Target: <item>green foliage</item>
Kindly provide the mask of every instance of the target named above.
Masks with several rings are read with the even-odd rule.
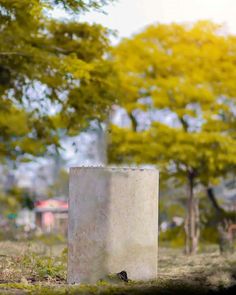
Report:
[[[64,255],[60,258],[50,257],[46,256],[42,257],[34,253],[29,253],[24,257],[22,261],[23,267],[32,269],[31,270],[31,274],[36,277],[40,280],[47,279],[60,279],[65,280],[66,276],[65,263]]]
[[[65,0],[44,0],[44,2],[49,4],[54,5],[61,4],[67,11],[72,12],[80,13],[82,11],[87,11],[92,8],[93,9],[101,9],[105,4],[106,6],[109,2],[113,2],[117,0],[69,0],[71,1]]]
[[[170,203],[166,211],[168,219],[169,220],[170,220],[175,216],[184,217],[185,215],[185,209],[181,204],[177,203],[172,203],[171,205]]]
[[[0,192],[0,201],[1,205],[0,210],[0,214],[2,214],[6,216],[11,213],[13,212],[17,212],[20,208],[20,203],[18,197],[20,195],[16,194],[15,195],[15,191],[13,191],[8,193],[2,192]]]
[[[176,226],[176,227],[168,229],[164,232],[160,232],[159,237],[159,242],[162,247],[182,248],[184,247],[185,240],[185,236],[184,231],[182,226]]]
[[[0,192],[0,201],[1,205],[0,210],[0,214],[7,216],[8,214],[17,212],[19,209],[23,208],[27,208],[31,210],[33,209],[34,205],[33,203],[35,199],[35,195],[26,189],[15,186],[14,186],[6,192]]]
[[[109,30],[99,25],[90,25],[86,23],[81,23],[72,19],[66,21],[51,18],[50,13],[55,8],[59,7],[64,10],[78,14],[90,9],[99,9],[110,1],[106,0],[89,1],[83,0],[16,0],[12,1],[0,0],[0,7],[0,123],[1,136],[0,145],[0,161],[7,157],[15,159],[22,155],[32,154],[37,156],[45,153],[48,146],[58,146],[61,135],[74,133],[78,134],[80,130],[88,125],[89,120],[96,118],[103,121],[106,116],[109,106],[115,100],[114,89],[114,72],[111,62],[103,57],[109,52]]]
[[[204,226],[201,231],[201,238],[200,243],[201,241],[204,245],[208,243],[209,244],[219,244],[219,234],[216,227],[212,226]]]

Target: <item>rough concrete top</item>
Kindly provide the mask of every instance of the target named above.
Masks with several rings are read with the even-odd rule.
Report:
[[[74,171],[72,170],[89,169],[99,169],[111,171],[115,170],[120,171],[125,171],[129,170],[134,171],[145,171],[156,172],[160,172],[157,169],[153,168],[148,168],[130,167],[118,167],[106,166],[108,167],[100,166],[79,166],[77,167],[71,167],[70,169],[72,173]]]

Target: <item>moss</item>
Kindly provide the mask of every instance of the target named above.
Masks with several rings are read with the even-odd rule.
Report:
[[[77,295],[84,294],[82,295],[97,294],[102,294],[106,295],[111,294],[115,295],[128,294],[193,294],[202,294],[206,293],[206,287],[202,287],[184,282],[180,281],[174,281],[171,280],[163,282],[158,281],[154,282],[148,282],[144,283],[140,282],[133,282],[124,286],[108,285],[103,286],[99,285],[95,285],[65,286],[65,285],[60,287],[58,286],[33,285],[15,284],[0,284],[0,290],[8,290],[9,292],[12,290],[21,290],[25,291],[25,294],[46,295],[52,294],[52,295],[56,294],[60,295],[65,294]]]

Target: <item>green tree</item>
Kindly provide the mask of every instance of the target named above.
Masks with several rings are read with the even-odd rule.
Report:
[[[110,31],[100,25],[79,22],[75,17],[80,14],[91,9],[101,9],[110,0],[14,0],[10,1],[0,0],[0,131],[0,160],[9,157],[15,159],[23,154],[43,155],[48,146],[54,145],[58,146],[60,136],[64,134],[76,134],[93,119],[104,120],[109,107],[115,98],[114,91],[114,71],[108,56]],[[54,8],[59,8],[74,16],[65,21],[49,17]]]
[[[120,105],[126,109],[131,121],[132,129],[123,129],[112,126],[112,138],[109,148],[110,162],[147,163],[156,164],[165,175],[177,177],[181,183],[186,182],[188,189],[187,214],[185,226],[186,236],[186,253],[196,253],[199,239],[199,216],[198,201],[193,189],[199,184],[210,187],[231,167],[235,165],[236,153],[236,144],[233,134],[229,132],[229,121],[226,117],[234,118],[233,109],[235,105],[235,98],[236,90],[234,81],[236,77],[236,69],[234,65],[236,61],[236,37],[223,33],[223,27],[204,21],[194,24],[178,25],[178,24],[150,26],[143,32],[130,39],[123,40],[114,50],[114,57],[122,85],[123,99]],[[143,129],[140,118],[139,113],[147,113],[151,119],[150,128]]]

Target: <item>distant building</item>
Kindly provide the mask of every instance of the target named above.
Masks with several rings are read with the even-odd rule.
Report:
[[[68,202],[64,200],[51,199],[47,199],[49,200],[37,201],[35,204],[35,209],[34,209],[36,216],[35,221],[36,219],[36,226],[42,230],[42,232],[47,233],[51,233],[67,235],[68,215]]]

